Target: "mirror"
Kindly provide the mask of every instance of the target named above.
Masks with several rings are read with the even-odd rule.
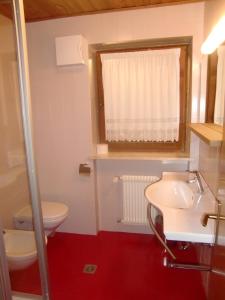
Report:
[[[218,125],[223,126],[224,112],[225,90],[225,45],[222,45],[213,53],[208,56],[207,84],[206,112],[206,120],[205,118],[206,123],[214,123]]]
[[[217,69],[216,89],[215,101],[214,118],[214,123],[223,126],[224,112],[224,107],[225,87],[225,46],[223,45],[218,48],[217,53],[218,58]]]

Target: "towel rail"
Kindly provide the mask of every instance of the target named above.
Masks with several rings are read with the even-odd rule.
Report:
[[[183,263],[173,262],[169,261],[167,257],[165,256],[163,260],[163,265],[168,268],[181,269],[185,269],[201,271],[211,271],[211,270],[210,266],[205,265],[201,264],[193,264]],[[155,226],[152,219],[151,214],[151,208],[154,207],[150,202],[147,207],[147,218],[149,222],[149,224],[152,230],[153,231],[160,242],[165,249],[165,251],[169,253],[173,260],[176,260],[176,256],[174,254],[160,235]]]

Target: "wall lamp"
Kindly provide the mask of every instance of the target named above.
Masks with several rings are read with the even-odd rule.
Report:
[[[215,26],[205,41],[202,45],[201,50],[202,54],[210,54],[214,52],[225,40],[225,16],[223,16]]]

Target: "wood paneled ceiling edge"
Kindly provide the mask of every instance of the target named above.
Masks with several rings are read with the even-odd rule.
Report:
[[[205,2],[209,0],[174,0],[161,0],[165,2],[154,4],[141,4],[137,6],[131,6],[119,8],[101,9],[90,11],[82,11],[75,13],[71,12],[70,14],[67,10],[66,14],[64,10],[64,14],[52,15],[50,15],[45,17],[37,16],[39,15],[33,16],[32,15],[26,12],[26,0],[25,1],[25,14],[26,22],[36,22],[54,19],[71,17],[88,15],[105,13],[118,12],[118,11],[131,10],[149,8],[167,6],[177,5],[188,4],[192,3]],[[37,3],[38,1],[39,0],[34,1]],[[48,0],[46,0],[47,4]]]

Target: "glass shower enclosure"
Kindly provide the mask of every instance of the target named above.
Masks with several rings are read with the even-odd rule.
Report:
[[[0,0],[0,135],[1,139],[0,148],[0,299],[6,300],[15,299],[50,299],[49,290],[45,235],[43,230],[42,213],[39,198],[38,184],[36,174],[36,170],[33,147],[29,79],[28,64],[26,42],[26,34],[23,4],[23,0]],[[15,228],[14,215],[26,205],[31,205],[32,209],[32,217],[34,228],[33,241],[37,260],[27,267],[24,263],[20,268],[11,262],[21,257],[20,246],[29,244],[18,235],[21,231]],[[27,281],[27,287],[24,291],[20,289],[20,280]],[[30,274],[37,274],[31,278],[37,282],[30,282]]]

